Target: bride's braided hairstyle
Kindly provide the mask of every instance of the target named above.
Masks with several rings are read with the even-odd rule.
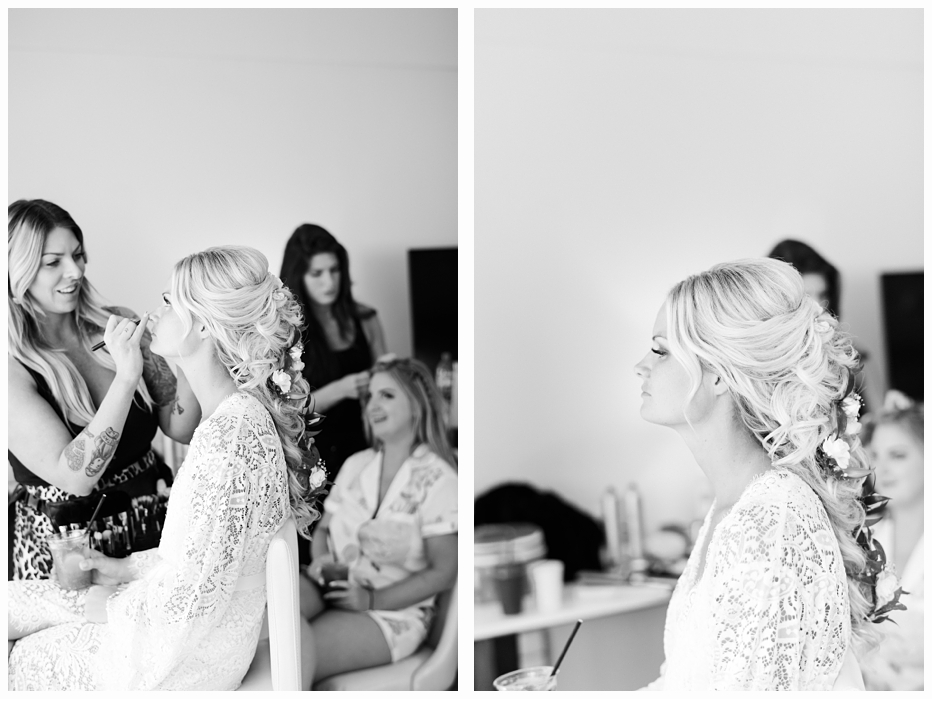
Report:
[[[177,263],[173,272],[171,286],[172,302],[187,332],[193,327],[193,316],[205,326],[215,345],[218,359],[228,370],[240,390],[250,393],[268,409],[280,436],[288,470],[289,497],[299,533],[309,538],[309,526],[321,516],[313,501],[308,476],[319,460],[315,451],[306,449],[299,442],[305,430],[305,410],[309,395],[309,387],[289,354],[290,348],[300,342],[303,322],[303,309],[291,291],[283,286],[280,280],[268,271],[268,261],[262,253],[253,248],[225,246],[211,248],[188,256]],[[290,390],[285,396],[272,380],[272,374],[284,370],[291,380]]]
[[[761,444],[776,468],[791,471],[807,482],[821,500],[831,522],[846,568],[852,629],[856,637],[872,642],[875,632],[866,618],[874,607],[870,589],[856,578],[866,569],[866,553],[854,538],[865,519],[865,509],[859,501],[863,480],[828,474],[818,451],[821,443],[837,432],[837,408],[851,389],[860,361],[849,335],[839,329],[837,322],[805,293],[802,277],[790,264],[767,258],[724,263],[682,281],[671,290],[665,305],[671,354],[685,367],[693,384],[689,399],[698,391],[703,369],[715,373],[728,384],[739,420]],[[854,436],[848,436],[852,468],[869,468],[867,457]]]

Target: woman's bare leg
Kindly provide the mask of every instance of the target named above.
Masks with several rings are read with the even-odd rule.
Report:
[[[310,631],[313,644],[313,683],[340,673],[391,663],[390,649],[381,630],[374,620],[365,613],[330,609],[317,616],[311,624]],[[303,681],[308,682],[307,674]]]
[[[313,684],[313,679],[316,663],[316,649],[312,632],[310,625],[307,621],[301,620],[301,637],[300,637],[302,673],[301,684],[303,690],[312,690]]]
[[[318,586],[314,583],[302,573],[299,576],[299,603],[301,616],[307,620],[311,620],[318,616],[326,607]]]

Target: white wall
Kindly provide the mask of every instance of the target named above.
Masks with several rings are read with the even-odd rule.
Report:
[[[826,256],[842,272],[842,319],[870,357],[866,369],[869,404],[878,405],[886,377],[878,275],[882,272],[923,269],[922,11],[758,11],[736,10],[479,11],[476,16],[475,452],[476,494],[509,479],[553,490],[594,515],[605,486],[636,481],[644,491],[647,528],[704,511],[705,479],[678,435],[639,419],[639,385],[632,368],[649,348],[652,323],[668,289],[681,278],[727,259],[765,255],[782,236],[798,236]]]
[[[46,198],[66,208],[85,231],[89,254],[88,278],[108,300],[142,311],[154,307],[177,259],[211,245],[236,244],[259,247],[277,274],[287,238],[300,223],[318,223],[332,232],[349,250],[356,298],[379,309],[390,348],[405,356],[411,349],[406,260],[407,249],[457,244],[457,19],[455,10],[9,10],[9,199]]]

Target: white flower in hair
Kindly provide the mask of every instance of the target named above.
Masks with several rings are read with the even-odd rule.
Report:
[[[834,459],[839,468],[843,469],[847,469],[850,459],[850,448],[847,442],[839,439],[834,435],[824,441],[821,446],[826,455]]]
[[[816,331],[821,334],[826,334],[830,333],[832,329],[831,325],[828,321],[823,319],[816,320],[815,327]]]
[[[289,350],[289,355],[293,361],[297,361],[301,360],[303,352],[303,347],[301,344],[297,344]]]
[[[842,400],[841,405],[845,415],[849,418],[857,418],[861,405],[861,399],[859,395],[854,392]]]
[[[290,391],[292,383],[291,378],[284,370],[280,369],[274,372],[271,377],[276,386],[278,387],[282,394],[288,394]]]
[[[308,483],[311,489],[316,489],[323,485],[326,481],[326,473],[318,465],[310,475]]]
[[[879,575],[875,587],[877,598],[877,608],[882,607],[894,599],[896,590],[899,588],[899,581],[892,567],[892,564],[888,564]]]

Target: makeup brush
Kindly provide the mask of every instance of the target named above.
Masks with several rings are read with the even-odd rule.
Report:
[[[91,351],[96,351],[102,348],[106,345],[105,341],[101,341],[94,345],[91,349]],[[130,320],[134,323],[132,324],[138,325],[140,321],[139,319]]]

